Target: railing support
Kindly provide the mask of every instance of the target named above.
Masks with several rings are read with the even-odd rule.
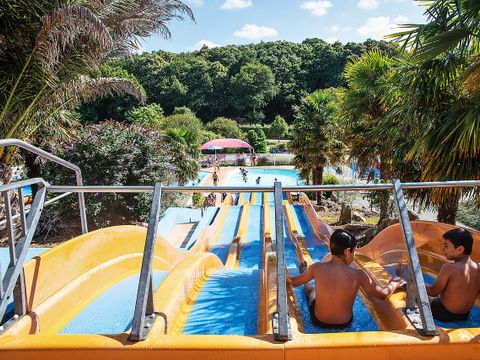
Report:
[[[81,169],[77,166],[69,162],[43,150],[32,145],[24,141],[16,139],[2,139],[0,142],[0,147],[15,146],[21,148],[65,167],[75,172],[77,186],[83,186],[83,183]],[[87,233],[88,231],[86,212],[85,202],[83,193],[78,193],[79,208],[82,231],[82,233]]]
[[[407,247],[407,251],[409,258],[408,269],[407,296],[405,314],[421,336],[433,336],[438,335],[435,326],[432,314],[419,260],[408,215],[406,203],[403,195],[402,186],[398,179],[393,179],[393,187],[394,197],[404,238]]]
[[[0,326],[0,334],[10,327],[21,317],[27,313],[26,303],[25,288],[23,273],[23,265],[44,205],[47,187],[48,184],[41,179],[33,179],[0,186],[0,191],[4,197],[7,222],[7,229],[9,244],[10,262],[3,276],[0,268],[0,320],[4,317],[9,303],[13,296],[14,312],[14,316]],[[32,184],[38,185],[38,190],[33,201],[29,214],[25,216],[24,206],[20,205],[21,228],[21,236],[15,245],[14,227],[11,210],[11,204],[10,191]],[[23,202],[23,197],[20,197],[18,201]],[[19,190],[19,196],[23,192]]]
[[[284,229],[283,227],[284,217],[284,213],[282,201],[282,187],[281,182],[275,182],[274,185],[275,222],[276,230],[276,244],[277,266],[277,276],[278,280],[277,287],[277,312],[274,313],[272,317],[274,338],[277,341],[287,341],[292,339],[291,333],[287,300],[286,277],[285,244]]]
[[[138,341],[145,340],[157,316],[154,309],[153,288],[153,262],[158,224],[160,213],[162,187],[160,183],[156,183],[150,213],[145,245],[139,282],[133,320],[131,333],[129,337],[129,341]]]

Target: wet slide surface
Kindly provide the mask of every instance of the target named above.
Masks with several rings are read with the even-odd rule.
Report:
[[[221,270],[212,274],[207,281],[200,292],[187,321],[183,333],[188,334],[231,335],[257,335],[258,301],[259,270]]]
[[[353,320],[350,326],[341,329],[318,327],[312,321],[309,311],[309,302],[304,290],[304,285],[294,288],[294,294],[300,311],[305,333],[321,333],[344,332],[373,331],[377,331],[378,327],[376,323],[361,298],[357,295],[354,302],[353,309]],[[292,205],[293,220],[295,221],[299,234],[303,237],[308,250],[313,261],[317,262],[322,260],[329,252],[328,247],[318,240],[316,235],[304,209],[303,205]],[[293,275],[299,275],[297,256],[291,240],[287,237],[285,245],[288,271]]]
[[[262,262],[262,238],[263,216],[262,206],[252,205],[249,212],[248,226],[245,238],[242,243],[241,247],[239,267],[243,269],[260,269]]]
[[[329,252],[328,247],[319,241],[309,220],[304,208],[303,205],[293,205],[292,208],[293,217],[300,235],[304,238],[307,248],[313,261],[317,262],[322,260]]]
[[[121,281],[110,288],[87,306],[58,333],[61,334],[117,334],[128,330],[132,324],[135,304],[138,287],[139,273]],[[153,276],[153,285],[155,289],[160,285],[168,273],[168,271],[154,271]]]
[[[444,322],[434,319],[436,325],[445,328],[453,328],[451,329],[460,328],[476,328],[480,327],[480,309],[478,306],[474,305],[470,312],[468,319],[464,321],[452,322]],[[423,273],[423,277],[426,285],[433,285],[436,278],[425,273]],[[393,275],[395,275],[395,266],[391,265],[387,265],[383,267]],[[408,280],[408,269],[404,267],[404,278]]]
[[[242,209],[242,206],[231,206],[229,210],[223,227],[219,238],[217,242],[211,248],[210,252],[218,256],[225,265],[228,254],[229,249],[232,241],[236,234],[239,221]]]
[[[294,292],[297,302],[297,304],[300,310],[305,333],[322,333],[345,332],[372,331],[377,331],[378,327],[361,298],[357,295],[354,302],[353,309],[353,320],[350,326],[341,329],[318,327],[312,321],[309,311],[309,304],[307,296],[305,294],[304,285],[294,288]],[[289,269],[289,272],[293,275],[298,275],[298,269]]]

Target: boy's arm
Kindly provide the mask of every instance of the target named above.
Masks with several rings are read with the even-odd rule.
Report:
[[[400,288],[406,284],[404,279],[397,277],[391,279],[389,283],[385,286],[375,283],[367,273],[363,270],[357,270],[359,273],[359,283],[363,288],[366,291],[367,295],[375,297],[384,300],[388,298],[396,289]]]
[[[293,276],[289,274],[287,269],[287,281],[290,285],[295,286],[295,287],[306,283],[313,279],[313,275],[312,266],[309,266],[303,273],[297,276]]]
[[[450,275],[450,267],[446,264],[444,265],[443,265],[433,285],[426,285],[427,294],[432,297],[436,297],[440,295],[445,289]]]

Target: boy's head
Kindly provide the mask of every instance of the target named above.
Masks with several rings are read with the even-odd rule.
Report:
[[[353,261],[354,255],[354,251],[357,245],[357,241],[354,235],[347,231],[342,229],[336,229],[332,234],[330,240],[330,249],[332,255],[340,257],[344,257],[347,263],[349,264]]]
[[[459,228],[450,230],[443,234],[444,244],[443,250],[445,255],[448,260],[454,260],[459,257],[463,255],[470,255],[472,251],[473,239],[469,231],[462,228]]]

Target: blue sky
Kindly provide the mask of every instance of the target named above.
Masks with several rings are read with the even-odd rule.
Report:
[[[210,47],[232,44],[245,44],[262,41],[286,40],[300,42],[307,38],[317,37],[332,42],[337,40],[344,43],[350,41],[360,42],[369,38],[382,39],[385,34],[391,33],[397,24],[408,23],[422,23],[426,20],[423,15],[425,9],[412,0],[248,0],[184,0],[192,9],[195,15],[196,23],[190,20],[178,21],[174,20],[168,24],[173,37],[167,41],[156,35],[143,40],[143,51],[165,50],[175,52],[191,51],[200,48],[203,43]]]

